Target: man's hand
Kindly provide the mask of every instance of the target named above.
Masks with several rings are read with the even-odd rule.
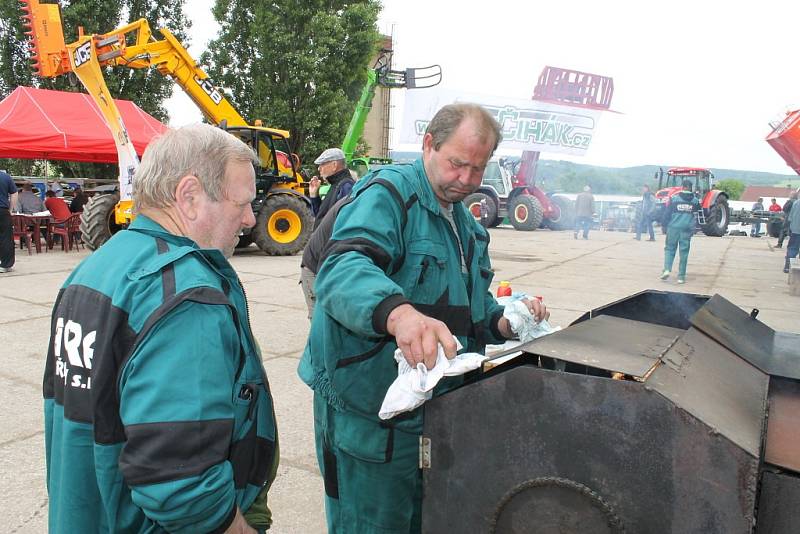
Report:
[[[257,531],[251,527],[249,525],[244,518],[240,510],[237,508],[235,517],[233,521],[224,534],[257,534]]]
[[[309,183],[309,197],[317,197],[321,184],[321,179],[317,176],[313,176]]]
[[[394,309],[388,316],[387,325],[387,330],[389,334],[393,335],[407,362],[414,369],[420,362],[424,363],[427,369],[432,369],[435,365],[438,352],[438,345],[441,344],[448,359],[454,358],[457,352],[456,340],[444,323],[420,313],[409,304],[403,304]]]
[[[527,299],[521,299],[533,316],[536,322],[549,319],[550,313],[542,301],[537,298],[531,300]],[[516,337],[516,335],[511,328],[510,323],[506,317],[501,317],[498,322],[498,329],[505,339],[512,339]]]

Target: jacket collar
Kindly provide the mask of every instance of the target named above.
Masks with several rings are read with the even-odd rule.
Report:
[[[332,186],[336,186],[338,183],[347,178],[351,178],[350,170],[347,167],[341,170],[326,178],[326,179]]]
[[[438,199],[435,195],[425,170],[422,158],[418,158],[412,165],[414,169],[414,177],[415,179],[414,188],[417,192],[419,204],[432,212],[438,214],[442,211]]]
[[[219,249],[205,249],[198,246],[196,242],[187,237],[170,233],[159,224],[145,215],[138,215],[127,230],[134,231],[162,239],[171,246],[170,252],[160,255],[161,259],[155,261],[165,265],[189,253],[194,252],[198,253],[208,260],[213,266],[222,271],[233,271],[232,267]]]

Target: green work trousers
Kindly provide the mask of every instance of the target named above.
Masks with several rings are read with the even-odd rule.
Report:
[[[349,435],[337,435],[337,420],[340,427],[338,432],[352,432],[354,426],[344,423],[337,413],[319,394],[315,393],[314,400],[315,438],[318,462],[324,480],[326,517],[329,534],[413,534],[421,532],[422,475],[418,465],[419,459],[419,436],[395,430],[390,432],[386,455],[379,461],[373,457],[369,459],[360,458],[341,449],[358,440],[359,436]],[[365,442],[371,438],[365,434],[362,438]],[[375,422],[375,430],[382,430]]]
[[[678,279],[685,279],[691,239],[693,230],[679,229],[668,227],[665,245],[664,270],[671,272],[676,253],[676,249],[679,249],[680,257]]]

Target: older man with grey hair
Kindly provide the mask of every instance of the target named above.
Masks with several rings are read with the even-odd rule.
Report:
[[[354,180],[346,164],[345,156],[342,150],[338,148],[329,148],[322,152],[314,162],[318,167],[319,176],[314,176],[309,183],[309,195],[311,200],[312,210],[316,218],[314,229],[318,227],[327,213],[336,202],[348,196],[354,184]],[[319,190],[323,180],[330,184],[330,188],[324,199],[320,199]]]
[[[250,324],[243,287],[227,258],[232,255],[240,229],[256,224],[251,205],[255,195],[253,150],[233,136],[210,125],[193,125],[168,132],[148,145],[134,180],[134,204],[138,215],[128,229],[119,232],[77,267],[62,287],[54,308],[44,381],[49,527],[51,533],[147,531],[254,533],[270,527],[265,495],[277,469],[277,438],[271,394]]]

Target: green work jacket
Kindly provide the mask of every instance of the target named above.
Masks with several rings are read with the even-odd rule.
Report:
[[[213,532],[229,525],[237,508],[245,512],[269,483],[277,456],[276,428],[270,389],[250,327],[245,294],[234,270],[219,250],[199,249],[192,240],[170,234],[152,220],[140,214],[128,230],[120,231],[76,268],[59,292],[52,316],[51,336],[44,377],[45,434],[50,533],[74,533]]]
[[[497,325],[504,310],[488,291],[493,275],[488,253],[489,235],[474,219],[461,202],[453,204],[453,216],[459,239],[445,216],[427,178],[421,159],[412,164],[386,167],[359,180],[351,194],[351,201],[340,210],[316,280],[317,303],[307,344],[298,369],[300,377],[335,409],[338,419],[337,426],[341,439],[337,446],[360,457],[379,461],[391,452],[390,434],[394,429],[415,433],[422,432],[422,410],[418,409],[385,422],[379,420],[378,412],[388,388],[397,375],[397,366],[393,356],[397,347],[395,339],[386,332],[387,316],[400,304],[409,303],[422,313],[443,321],[462,344],[464,351],[483,352],[487,343],[504,342]],[[462,377],[442,380],[436,394],[461,384]]]

